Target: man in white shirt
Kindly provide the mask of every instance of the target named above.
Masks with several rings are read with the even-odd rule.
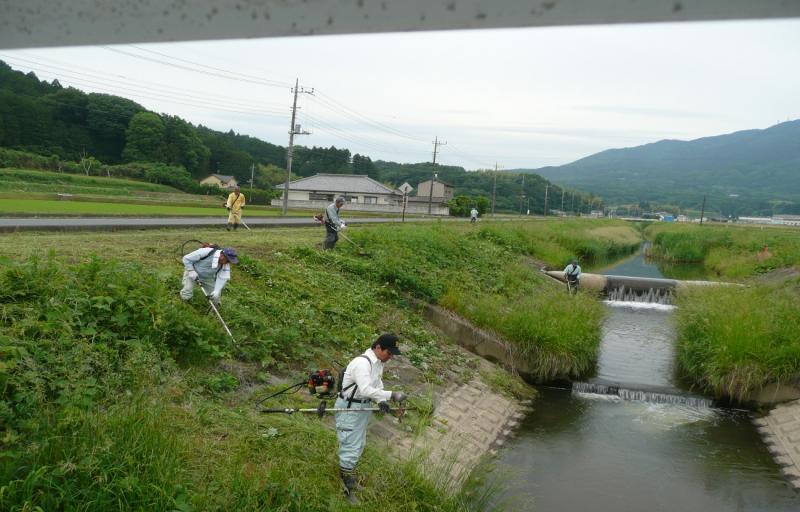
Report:
[[[203,247],[186,255],[181,259],[184,265],[183,286],[179,296],[185,301],[191,300],[193,293],[195,282],[200,284],[208,297],[214,304],[219,305],[222,291],[231,277],[231,264],[238,264],[237,254],[234,248],[228,247],[222,249],[215,247]]]
[[[573,260],[564,270],[564,276],[567,282],[568,286],[568,291],[571,293],[577,293],[578,288],[580,283],[581,273],[581,269],[576,260]]]
[[[404,392],[384,390],[382,381],[383,365],[395,355],[399,355],[400,351],[397,346],[398,337],[390,332],[382,335],[362,354],[355,358],[348,364],[341,381],[342,388],[335,404],[335,408],[362,409],[371,407],[371,402],[377,403],[382,412],[391,412],[388,400],[402,401],[406,399]],[[339,452],[340,474],[349,497],[358,487],[355,475],[355,467],[365,447],[367,428],[371,412],[337,412],[335,417]]]

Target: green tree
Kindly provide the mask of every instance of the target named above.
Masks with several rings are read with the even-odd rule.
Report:
[[[136,114],[131,118],[126,134],[126,143],[122,155],[122,159],[127,162],[133,161],[164,162],[164,144],[165,126],[160,116],[151,112],[144,111]]]
[[[94,137],[95,142],[94,151],[102,160],[110,162],[119,162],[126,142],[126,132],[130,121],[136,113],[146,110],[141,106],[130,100],[112,95],[92,93],[88,95],[87,116],[87,125]]]
[[[196,128],[184,120],[176,116],[165,116],[165,123],[164,146],[165,157],[163,161],[172,165],[181,165],[193,175],[199,177],[206,174],[209,169],[209,163],[211,156],[211,151],[203,142],[199,136]]]

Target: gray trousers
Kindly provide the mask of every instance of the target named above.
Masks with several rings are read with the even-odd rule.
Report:
[[[328,227],[326,227],[327,234],[323,244],[323,249],[333,249],[336,244],[338,240],[338,232]]]
[[[336,412],[335,414],[337,439],[339,444],[339,462],[340,468],[346,471],[351,471],[355,469],[357,463],[365,448],[368,423],[372,412],[356,413]],[[352,402],[350,409],[357,409],[374,407],[370,402],[364,403]],[[335,402],[335,408],[347,408],[347,400],[340,397]]]

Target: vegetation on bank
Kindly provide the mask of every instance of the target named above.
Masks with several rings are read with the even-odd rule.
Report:
[[[800,379],[800,332],[797,328],[797,320],[800,316],[800,282],[792,278],[793,268],[800,264],[800,231],[790,228],[751,226],[719,226],[679,225],[660,223],[646,227],[645,235],[653,240],[651,255],[671,262],[701,262],[711,275],[720,279],[741,281],[745,286],[697,287],[680,290],[675,316],[678,332],[678,368],[692,384],[709,393],[743,401],[768,384],[797,384]],[[770,273],[780,269],[789,279],[770,278]]]
[[[684,224],[658,223],[646,228],[645,233],[648,239],[652,239],[651,256],[672,262],[702,262],[712,275],[725,279],[744,279],[781,268],[800,265],[800,229],[785,227],[692,225]]]
[[[678,298],[676,316],[678,339],[677,349],[679,366],[684,375],[703,390],[721,396],[743,401],[768,384],[797,384],[800,379],[800,331],[797,321],[800,317],[800,282],[796,281],[778,285],[708,287],[692,288],[681,292]]]
[[[76,201],[24,199],[10,199],[0,198],[0,214],[17,215],[33,215],[42,214],[49,215],[124,216],[205,216],[220,217],[220,222],[224,224],[228,214],[222,206],[222,198],[217,206],[174,206],[167,204],[139,204],[115,202]],[[281,209],[260,209],[251,207],[244,210],[244,219],[247,223],[247,217],[272,217],[281,215]],[[293,211],[289,213],[297,214],[303,211]],[[310,216],[312,211],[305,211]]]

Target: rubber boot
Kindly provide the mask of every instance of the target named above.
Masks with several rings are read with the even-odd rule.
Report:
[[[358,504],[359,501],[355,494],[360,489],[354,471],[348,471],[340,468],[340,476],[342,480],[344,493],[348,501],[352,504]]]
[[[228,231],[231,231],[231,228],[232,224],[228,223],[226,227],[227,232]]]
[[[235,223],[233,226],[233,230],[236,231],[237,231],[239,224]]]

